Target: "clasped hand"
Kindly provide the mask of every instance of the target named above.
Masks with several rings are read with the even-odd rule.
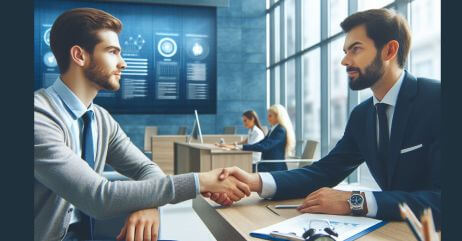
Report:
[[[347,201],[351,195],[351,192],[347,191],[343,191],[325,187],[323,187],[307,195],[297,210],[303,213],[321,213],[341,215],[347,215],[351,214],[351,210]],[[258,173],[248,173],[237,167],[230,167],[223,169],[219,176],[220,181],[233,177],[242,182],[248,185],[248,186],[252,192],[257,192],[261,193],[262,187],[262,182]],[[209,198],[219,204],[226,206],[231,205],[235,200],[227,196],[227,194],[222,192],[220,193],[202,192],[202,195]]]

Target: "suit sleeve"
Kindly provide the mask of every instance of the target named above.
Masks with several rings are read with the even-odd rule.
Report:
[[[265,152],[270,150],[276,146],[286,141],[286,132],[284,128],[276,128],[271,135],[261,141],[254,144],[247,144],[243,145],[243,150],[253,151],[260,152]]]
[[[355,111],[353,111],[347,125],[344,135],[334,148],[328,155],[311,165],[296,169],[285,171],[279,171],[271,172],[275,180],[277,188],[273,200],[289,199],[296,198],[302,198],[314,191],[322,187],[332,187],[338,184],[352,172],[359,165],[365,160],[359,151],[357,144],[352,134],[355,121]]]

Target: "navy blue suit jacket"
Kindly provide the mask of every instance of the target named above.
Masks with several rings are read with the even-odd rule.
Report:
[[[268,135],[264,139],[257,143],[251,144],[247,144],[243,145],[243,150],[247,150],[251,151],[262,152],[262,160],[284,160],[285,158],[286,133],[286,131],[281,125],[277,125],[275,129]]]
[[[286,132],[285,128],[278,124],[271,133],[258,143],[252,144],[243,145],[243,150],[262,152],[262,160],[285,160]],[[258,171],[265,172],[275,171],[279,171],[288,170],[286,162],[280,162],[278,163],[262,163],[258,165]]]
[[[370,169],[372,175],[383,191],[373,193],[377,202],[377,218],[387,220],[401,220],[398,203],[406,202],[419,218],[424,208],[431,207],[437,225],[439,226],[441,219],[441,188],[440,167],[441,163],[440,142],[440,83],[436,81],[422,78],[417,79],[406,71],[398,97],[393,118],[386,170],[381,169],[377,154],[376,110],[373,104],[372,97],[355,107],[350,116],[343,136],[330,153],[310,166],[287,171],[271,172],[276,182],[277,188],[274,198],[275,200],[282,199],[301,198],[322,187],[332,187],[336,185],[349,175],[357,167],[365,161]],[[422,144],[421,148],[401,154],[401,150],[418,145]]]

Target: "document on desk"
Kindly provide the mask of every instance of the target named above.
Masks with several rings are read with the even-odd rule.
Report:
[[[295,233],[297,237],[302,237],[303,233],[310,228],[310,220],[318,221],[321,220],[328,220],[336,233],[338,233],[337,241],[347,241],[354,240],[384,225],[386,222],[381,220],[364,217],[318,214],[310,214],[306,213],[301,215],[294,217],[273,225],[260,229],[254,231],[250,233],[250,236],[263,239],[270,240],[281,241],[285,239],[274,238],[269,234],[274,231],[281,233]]]

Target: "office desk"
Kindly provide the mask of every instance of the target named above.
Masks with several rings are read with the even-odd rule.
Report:
[[[302,199],[298,199],[281,201],[275,201],[263,200],[256,193],[252,193],[251,197],[245,198],[229,207],[222,207],[210,200],[200,196],[193,200],[193,208],[202,220],[207,226],[216,239],[222,241],[235,241],[246,240],[259,241],[263,240],[249,236],[250,232],[285,220],[300,214],[299,212],[293,209],[273,209],[281,215],[279,217],[266,208],[265,205],[273,206],[277,204],[297,204],[302,202]],[[358,240],[379,241],[391,240],[408,241],[416,240],[405,222],[389,222],[384,226],[358,239]]]
[[[239,150],[227,150],[217,147],[213,144],[207,144],[175,142],[174,145],[174,173],[179,174],[193,172],[203,172],[212,170],[218,168],[225,167],[236,166],[248,172],[252,172],[252,152]]]

